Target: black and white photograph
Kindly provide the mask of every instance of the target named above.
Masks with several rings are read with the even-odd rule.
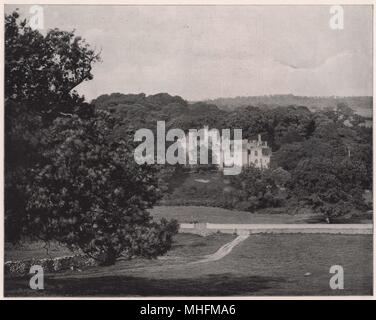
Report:
[[[373,297],[373,18],[373,4],[320,5],[310,4],[185,5],[36,4],[16,4],[4,4],[3,149],[3,294],[5,298],[189,298],[322,297]],[[139,314],[157,314],[148,305]],[[233,314],[228,308],[221,313]]]

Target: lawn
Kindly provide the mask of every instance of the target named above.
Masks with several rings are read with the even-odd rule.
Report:
[[[153,217],[157,219],[165,218],[170,219],[175,219],[182,223],[202,222],[217,223],[270,224],[275,224],[286,223],[290,224],[297,223],[308,223],[313,221],[318,218],[316,215],[308,214],[301,214],[295,215],[284,213],[252,213],[244,211],[229,210],[221,208],[212,207],[190,206],[157,206],[150,210]]]
[[[196,260],[206,254],[215,252],[219,246],[233,238],[231,235],[216,234],[205,238],[193,235],[179,235],[173,249],[168,256],[154,261],[138,259],[134,261],[119,261],[112,267],[92,268],[81,271],[68,271],[64,273],[46,275],[45,290],[37,292],[28,289],[28,278],[5,279],[5,292],[6,296],[23,295],[74,296],[195,296],[302,295],[372,295],[372,235],[280,234],[253,235],[233,249],[231,253],[218,261],[199,264],[190,264],[186,262]],[[329,270],[332,265],[341,265],[344,269],[344,290],[330,290],[329,285],[330,275]]]
[[[156,206],[149,212],[157,219],[165,218],[170,219],[175,219],[182,223],[204,222],[215,223],[222,223],[267,224],[290,224],[313,223],[326,223],[324,217],[310,212],[295,214],[290,214],[283,208],[272,208],[260,210],[254,213],[243,211],[225,209],[216,207],[192,206]],[[372,223],[372,219],[369,214],[358,215],[358,214],[351,217],[342,218],[340,217],[332,220],[333,223]]]
[[[127,265],[139,265],[146,261],[146,265],[150,265],[150,263],[158,264],[158,261],[177,259],[191,260],[203,255],[209,254],[218,249],[222,245],[230,241],[236,237],[233,235],[219,233],[204,237],[192,234],[180,233],[175,236],[173,242],[171,250],[164,256],[160,257],[156,260],[142,259],[135,259],[131,261],[127,261]],[[80,253],[79,251],[73,252],[63,246],[53,242],[47,246],[42,242],[39,241],[35,242],[27,242],[17,245],[13,245],[9,243],[5,243],[5,261],[13,260],[36,259],[50,258],[59,257],[67,255],[71,255]]]

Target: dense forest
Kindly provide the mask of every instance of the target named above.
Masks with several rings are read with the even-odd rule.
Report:
[[[340,216],[359,210],[367,210],[363,197],[364,190],[372,189],[372,128],[364,125],[365,118],[358,114],[344,102],[339,102],[334,108],[324,108],[312,111],[306,106],[289,105],[281,106],[256,107],[251,105],[237,108],[231,111],[222,110],[214,104],[203,102],[189,103],[182,98],[164,93],[153,95],[116,93],[109,95],[102,95],[91,102],[97,109],[106,110],[123,121],[124,125],[119,127],[119,134],[130,128],[146,128],[155,129],[156,120],[165,120],[167,128],[180,128],[184,130],[191,128],[202,128],[205,124],[212,128],[241,128],[245,139],[255,139],[259,133],[273,150],[271,169],[261,170],[254,168],[243,169],[242,175],[231,178],[232,190],[222,197],[217,197],[224,192],[218,189],[212,196],[218,199],[209,203],[231,208],[238,208],[251,211],[261,208],[277,206],[307,206],[328,217]],[[287,196],[281,196],[281,190],[287,190]],[[176,179],[176,174],[170,170],[170,174]]]

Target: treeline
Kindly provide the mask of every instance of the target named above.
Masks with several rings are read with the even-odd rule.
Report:
[[[372,117],[373,98],[370,96],[355,96],[339,97],[335,96],[327,97],[317,97],[297,96],[290,94],[284,95],[274,95],[252,96],[245,96],[230,98],[219,98],[205,101],[214,104],[220,108],[226,110],[232,110],[241,107],[251,105],[266,108],[274,108],[280,106],[295,105],[299,106],[300,105],[308,107],[312,111],[327,109],[332,109],[336,108],[337,104],[346,104],[355,112],[365,117]]]

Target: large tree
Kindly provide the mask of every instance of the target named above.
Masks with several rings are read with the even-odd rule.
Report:
[[[133,159],[133,136],[127,136],[114,140],[112,136],[119,121],[106,112],[97,112],[93,118],[82,119],[75,115],[55,119],[52,127],[47,130],[49,135],[46,150],[43,155],[45,163],[32,170],[32,179],[27,183],[28,199],[24,226],[28,226],[28,233],[46,241],[56,240],[67,245],[71,248],[79,248],[104,264],[111,264],[121,255],[131,256],[138,255],[153,257],[164,253],[170,248],[172,235],[177,231],[177,223],[164,221],[158,224],[152,221],[147,209],[151,208],[159,196],[159,192],[154,168],[146,165],[140,166]]]
[[[53,29],[44,35],[29,28],[25,20],[20,20],[18,12],[6,16],[5,85],[5,155],[5,240],[16,241],[25,236],[32,239],[55,240],[72,248],[79,248],[103,264],[112,264],[121,254],[129,257],[136,255],[154,257],[165,252],[170,248],[173,234],[177,232],[177,222],[154,222],[147,211],[155,202],[159,194],[154,170],[150,167],[137,165],[133,158],[133,142],[120,117],[112,117],[109,113],[97,111],[73,90],[80,84],[92,78],[91,69],[93,63],[99,60],[99,56],[79,37],[70,32]]]
[[[56,29],[48,31],[44,36],[37,30],[31,30],[26,20],[22,20],[18,12],[14,12],[5,16],[5,162],[5,211],[6,237],[10,240],[17,240],[22,235],[24,227],[20,222],[25,212],[26,200],[26,183],[30,178],[30,170],[42,160],[41,153],[45,146],[47,135],[43,129],[48,127],[56,117],[66,114],[77,114],[83,117],[89,117],[93,115],[93,107],[88,104],[74,91],[75,87],[84,81],[92,78],[91,70],[92,64],[99,60],[99,55],[92,50],[84,40],[76,36],[71,32],[61,31]]]
[[[352,212],[356,209],[364,209],[365,205],[362,196],[363,190],[362,185],[367,173],[365,165],[358,161],[347,158],[328,158],[317,156],[315,157],[302,159],[292,173],[290,188],[291,195],[308,205],[329,219],[345,215]]]

